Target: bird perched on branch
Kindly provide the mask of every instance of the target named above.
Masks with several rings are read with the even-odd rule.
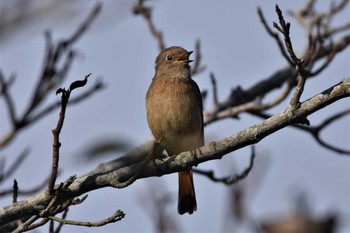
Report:
[[[204,145],[202,102],[201,94],[196,82],[192,80],[189,63],[193,61],[188,59],[191,53],[180,47],[174,46],[165,49],[160,53],[156,59],[155,75],[149,88],[146,97],[147,120],[152,133],[165,149],[169,156],[178,154],[182,152],[195,149]],[[197,210],[196,198],[193,180],[192,169],[178,172],[179,180],[178,209],[179,214],[189,213],[190,214]]]

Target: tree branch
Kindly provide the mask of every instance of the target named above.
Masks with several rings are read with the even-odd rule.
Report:
[[[53,43],[51,34],[48,30],[45,34],[46,42],[46,52],[42,69],[42,72],[40,76],[32,98],[27,106],[23,115],[19,117],[15,117],[15,112],[11,97],[7,89],[7,84],[4,80],[2,73],[0,71],[0,87],[5,99],[13,127],[8,132],[1,136],[0,141],[0,148],[6,146],[16,135],[22,129],[49,113],[52,109],[61,106],[59,105],[53,104],[46,108],[47,111],[42,111],[33,117],[32,115],[39,105],[51,92],[54,89],[62,83],[66,76],[71,66],[74,56],[74,52],[72,48],[73,44],[84,34],[97,16],[102,8],[102,4],[96,4],[95,6],[88,16],[72,34],[71,36],[65,39],[61,39],[57,43]]]
[[[9,91],[9,87],[11,83],[11,80],[14,80],[14,77],[10,78],[10,81],[5,81],[4,75],[3,74],[0,69],[0,83],[1,93],[4,97],[5,103],[9,113],[9,115],[11,122],[12,125],[16,125],[17,121],[14,103],[11,95]]]
[[[29,189],[23,190],[24,189],[19,189],[18,191],[18,195],[32,195],[38,192],[43,189],[47,185],[49,181],[49,177],[44,180],[44,181],[37,185]],[[8,195],[13,193],[13,189],[2,189],[4,190],[0,191],[0,197]]]
[[[55,216],[49,216],[48,218],[52,220],[56,221],[63,224],[80,226],[93,227],[98,227],[103,226],[107,224],[112,223],[119,221],[125,217],[125,215],[122,211],[118,210],[113,214],[113,215],[107,218],[100,221],[94,222],[85,222],[72,220],[68,220],[63,218],[53,217]]]
[[[236,174],[220,178],[215,177],[214,172],[215,171],[206,171],[196,168],[194,168],[192,169],[194,173],[206,176],[207,177],[211,180],[215,182],[219,182],[224,184],[227,185],[231,185],[236,183],[246,178],[252,169],[254,164],[255,156],[255,149],[253,144],[251,147],[251,153],[249,166],[240,174]]]
[[[137,179],[154,176],[160,176],[180,171],[201,163],[211,160],[219,159],[231,152],[258,142],[267,136],[283,128],[296,122],[300,119],[304,118],[336,101],[350,96],[350,77],[317,95],[301,103],[299,108],[295,109],[293,113],[288,109],[265,120],[257,124],[219,141],[214,142],[192,151],[183,152],[178,155],[150,161],[140,174]],[[58,194],[57,198],[56,205],[90,191],[106,187],[118,187],[118,184],[124,182],[133,176],[139,164],[131,163],[127,161],[128,158],[123,157],[118,159],[97,168],[86,175],[76,179]],[[5,207],[0,209],[0,225],[8,223],[22,217],[26,217],[36,215],[45,209],[48,202],[50,202],[50,197],[43,192],[37,195]],[[146,144],[134,151],[134,155],[133,159],[135,162],[136,155],[146,155],[151,146]],[[148,151],[143,151],[146,147]]]
[[[54,140],[53,141],[52,167],[50,179],[48,185],[48,191],[50,195],[54,195],[54,187],[56,180],[58,172],[59,160],[59,149],[61,145],[59,138],[63,125],[65,117],[66,107],[67,107],[71,92],[76,88],[78,88],[84,86],[87,82],[88,77],[92,74],[89,74],[85,76],[84,80],[81,80],[73,82],[70,86],[68,90],[67,90],[60,88],[56,91],[56,94],[61,93],[61,111],[59,115],[59,120],[58,120],[56,128],[52,130]]]
[[[134,6],[133,11],[135,15],[141,14],[144,18],[147,23],[151,33],[156,40],[158,44],[158,48],[160,52],[161,51],[166,48],[162,33],[161,31],[157,30],[154,24],[152,17],[152,10],[151,8],[144,5],[145,0],[139,0],[137,4]]]
[[[10,178],[13,173],[18,169],[24,160],[28,157],[30,150],[27,148],[21,152],[21,153],[9,167],[6,172],[4,168],[3,171],[1,168],[0,173],[0,183],[7,179],[8,178]],[[2,161],[0,161],[1,167],[3,167],[6,165],[2,165],[2,163],[5,164],[5,159]],[[0,191],[0,197],[1,195],[2,191],[1,193]]]
[[[294,124],[290,126],[304,131],[311,134],[312,137],[322,146],[332,151],[337,153],[346,155],[350,155],[350,150],[348,150],[342,149],[328,143],[324,140],[321,137],[321,132],[330,124],[334,122],[340,118],[345,116],[350,113],[350,109],[346,109],[329,117],[317,126],[307,126],[298,124]],[[264,113],[256,111],[250,111],[251,115],[257,116],[261,118],[266,119],[271,117],[271,115]]]

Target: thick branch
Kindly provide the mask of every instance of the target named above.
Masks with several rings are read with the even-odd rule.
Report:
[[[194,151],[188,151],[175,156],[150,161],[140,174],[139,178],[155,176],[161,176],[183,170],[209,160],[219,159],[228,153],[258,142],[267,136],[285,127],[294,123],[327,106],[340,99],[350,96],[350,76],[338,84],[307,100],[301,103],[299,109],[294,109],[292,113],[290,108],[259,123],[222,140],[210,143]],[[57,200],[57,205],[65,201],[78,196],[89,191],[105,187],[115,187],[119,184],[127,180],[134,175],[135,171],[139,164],[126,165],[127,158],[124,157],[100,167],[86,175],[76,179],[67,187],[61,191]],[[0,226],[20,218],[36,215],[45,209],[51,198],[44,192],[19,202],[0,209]],[[140,148],[151,148],[145,144],[144,147],[139,147],[136,154],[148,154]]]

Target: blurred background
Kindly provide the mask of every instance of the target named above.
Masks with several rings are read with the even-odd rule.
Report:
[[[256,157],[255,166],[247,178],[239,183],[231,186],[215,183],[203,176],[194,175],[198,208],[196,214],[180,216],[176,213],[177,193],[177,175],[173,174],[161,177],[138,180],[131,186],[120,190],[108,188],[91,192],[84,203],[70,208],[67,218],[82,221],[96,221],[110,216],[119,208],[127,214],[122,221],[96,229],[64,226],[61,232],[240,232],[252,232],[258,226],[286,219],[296,219],[300,216],[306,216],[318,222],[335,224],[337,233],[350,232],[350,159],[323,148],[308,134],[293,128],[285,128],[266,138],[256,145]],[[145,95],[154,73],[154,60],[159,52],[157,42],[152,36],[143,17],[133,14],[133,6],[138,2],[129,0],[109,1],[105,0],[100,13],[87,32],[73,45],[77,54],[65,81],[59,86],[68,87],[70,83],[92,72],[86,89],[98,79],[105,83],[105,88],[78,104],[68,107],[66,118],[61,137],[60,175],[57,182],[65,181],[72,174],[80,176],[95,168],[98,164],[112,160],[145,141],[150,135],[145,112]],[[291,38],[296,51],[300,51],[308,44],[304,29],[286,11],[297,10],[305,4],[305,0],[287,1],[179,1],[152,0],[145,3],[152,8],[152,14],[155,25],[163,34],[166,46],[178,45],[194,51],[197,38],[201,43],[202,63],[206,69],[194,77],[201,90],[208,90],[205,107],[212,106],[212,94],[209,73],[214,72],[217,82],[219,100],[224,100],[235,87],[247,88],[267,77],[286,64],[275,42],[266,32],[257,16],[257,6],[261,7],[270,26],[277,18],[274,10],[276,2],[284,12],[287,20],[291,22]],[[95,5],[97,1],[39,0],[0,0],[0,68],[5,78],[15,75],[16,79],[10,89],[18,116],[25,111],[42,70],[45,52],[45,30],[51,30],[54,42],[69,37],[86,17]],[[0,160],[5,167],[13,162],[25,148],[30,148],[30,154],[15,173],[0,186],[0,190],[12,187],[13,179],[17,179],[20,189],[29,189],[43,182],[50,173],[52,145],[52,129],[57,125],[59,109],[21,131],[11,143],[0,151]],[[307,81],[302,101],[337,83],[350,74],[350,61],[349,48],[336,57],[329,67],[317,77]],[[199,168],[213,170],[218,177],[240,173],[249,163],[250,148],[245,148],[226,155],[223,159],[200,164]],[[205,128],[206,141],[219,140],[262,120],[247,114],[241,114],[239,119],[227,119],[212,124]],[[334,123],[322,133],[322,137],[332,144],[345,149],[350,149],[350,117],[345,117]],[[332,114],[350,106],[346,98],[308,117],[312,125],[316,125]],[[0,98],[0,138],[9,130],[9,117],[4,101]],[[350,4],[335,19],[333,24],[349,22]],[[271,114],[283,111],[288,104],[287,100],[270,110]],[[331,2],[320,0],[316,5],[318,10],[328,10]],[[42,108],[59,99],[53,92],[42,104]],[[12,197],[0,198],[1,207],[10,204]],[[46,232],[49,227],[45,226],[35,232]],[[85,87],[76,91],[71,95],[78,95]],[[96,149],[101,143],[110,146]]]

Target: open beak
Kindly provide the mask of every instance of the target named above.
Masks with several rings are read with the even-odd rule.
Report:
[[[193,53],[193,51],[189,51],[187,55],[187,57],[180,58],[176,61],[178,61],[182,63],[187,63],[187,64],[191,62],[193,62],[193,60],[189,60],[189,56]]]
[[[189,50],[188,55],[187,62],[189,63],[194,61],[192,60],[190,60],[188,59],[189,57],[193,52],[194,51],[190,51]]]

